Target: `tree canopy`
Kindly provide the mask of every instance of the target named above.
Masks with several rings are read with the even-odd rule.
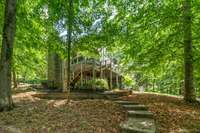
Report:
[[[100,58],[99,49],[104,48],[118,61],[119,67],[121,72],[134,82],[128,85],[136,90],[145,85],[146,91],[152,91],[164,93],[168,93],[178,95],[182,94],[184,78],[184,41],[183,4],[184,0],[151,0],[147,1],[141,0],[134,1],[130,0],[123,0],[119,1],[113,0],[74,0],[74,10],[72,30],[72,55],[79,53],[89,57]],[[67,25],[70,14],[68,14],[69,7],[68,2],[62,0],[58,1],[36,0],[23,0],[17,2],[17,19],[13,68],[16,72],[19,80],[45,80],[47,67],[46,56],[48,49],[57,53],[64,59],[67,55],[65,50],[67,47]],[[200,22],[200,16],[199,11],[200,1],[192,1],[191,11],[192,21],[193,60],[194,68],[194,77],[196,93],[199,97],[200,93],[200,71],[199,66],[200,58],[200,32],[199,28]],[[3,15],[5,0],[0,2],[0,41],[2,41]]]

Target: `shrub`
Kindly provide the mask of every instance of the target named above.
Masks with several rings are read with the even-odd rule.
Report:
[[[102,79],[93,79],[95,80],[91,79],[93,80],[88,80],[86,84],[85,82],[81,88],[80,84],[77,84],[78,88],[87,89],[101,90],[105,90],[109,89],[109,87],[107,81],[108,80]]]
[[[96,79],[95,82],[96,88],[105,89],[109,89],[108,82],[104,79]]]

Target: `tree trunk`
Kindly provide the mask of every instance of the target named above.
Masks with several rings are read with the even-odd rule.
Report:
[[[68,60],[67,69],[67,82],[68,92],[68,96],[69,98],[70,89],[70,85],[71,73],[70,75],[71,69],[70,71],[71,65],[71,55],[70,57],[71,51],[72,36],[72,32],[73,18],[73,0],[69,0],[69,10],[68,14],[69,12],[68,23],[68,32],[67,36],[68,42],[68,50],[67,48],[68,57],[67,62]]]
[[[184,100],[187,102],[192,102],[196,101],[194,85],[193,80],[193,70],[192,47],[192,29],[191,27],[192,23],[191,0],[185,0],[184,3],[183,18],[184,18],[183,22],[184,36],[184,64],[185,69],[184,92]]]
[[[155,78],[154,76],[153,83],[153,92],[155,92]]]
[[[12,73],[13,78],[12,76],[13,80],[13,87],[14,89],[17,88],[18,84],[17,82],[17,78],[15,70],[13,68],[13,73],[12,71],[13,75]]]
[[[95,90],[96,88],[95,89],[96,85],[96,81],[95,83],[96,75],[95,69],[96,65],[95,60],[93,57],[92,66],[92,81],[93,79],[92,89]]]
[[[12,108],[13,106],[13,103],[11,95],[11,66],[13,50],[14,38],[15,31],[16,25],[16,0],[6,0],[5,5],[5,14],[3,32],[3,36],[1,53],[0,64],[0,111],[13,109]]]

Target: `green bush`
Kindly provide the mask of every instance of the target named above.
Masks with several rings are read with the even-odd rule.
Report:
[[[96,78],[95,83],[96,88],[99,88],[102,89],[100,88],[105,89],[109,89],[108,82],[104,79],[97,79]]]
[[[76,84],[78,85],[78,88],[89,89],[96,89],[94,90],[99,89],[103,89],[101,90],[105,89],[109,89],[109,87],[107,81],[108,80],[102,79],[93,79],[95,80],[91,79],[93,80],[88,80],[86,84],[85,82],[81,88],[80,84]]]

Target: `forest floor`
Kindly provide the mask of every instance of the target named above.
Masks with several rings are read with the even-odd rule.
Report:
[[[68,104],[66,99],[42,99],[32,96],[38,93],[31,88],[32,87],[24,86],[25,89],[21,89],[14,92],[13,98],[16,106],[12,111],[0,113],[0,133],[28,133],[26,132],[35,133],[47,132],[50,133],[95,133],[120,133],[119,125],[122,121],[126,120],[127,115],[125,110],[120,106],[110,101],[104,100],[79,100],[77,99],[71,100]],[[158,133],[200,133],[200,104],[187,104],[183,102],[182,98],[178,97],[157,94],[151,93],[139,93],[135,92],[127,97],[123,97],[123,99],[128,100],[134,101],[148,106],[150,111],[154,113],[158,131]]]
[[[158,130],[159,133],[200,133],[200,104],[196,103],[197,104],[187,104],[183,102],[182,98],[173,96],[169,96],[157,94],[149,93],[139,93],[135,92],[134,94],[123,98],[125,99],[140,103],[148,106],[150,111],[154,113],[155,114],[155,118]]]
[[[126,114],[122,107],[109,101],[103,100],[71,100],[68,104],[66,100],[54,100],[42,99],[31,96],[36,93],[30,89],[28,93],[24,91],[20,93],[19,92],[15,93],[13,97],[16,106],[13,111],[5,112],[0,112],[0,133],[39,133],[43,132],[48,133],[104,133],[120,133],[119,126],[120,122],[126,119]]]

